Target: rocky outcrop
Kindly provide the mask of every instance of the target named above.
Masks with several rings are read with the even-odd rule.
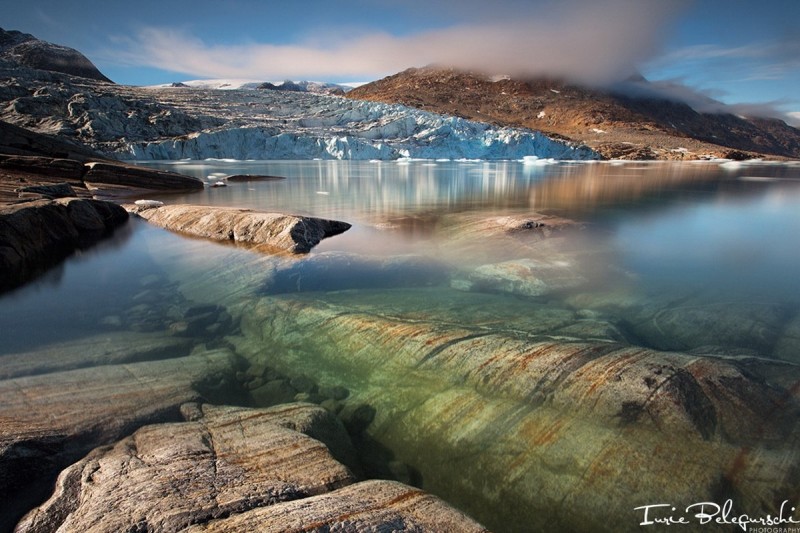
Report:
[[[71,198],[64,198],[55,200],[40,200],[26,203],[0,207],[0,269],[4,274],[0,280],[0,291],[9,290],[40,274],[49,267],[59,262],[76,250],[87,247],[109,234],[128,219],[128,213],[118,205],[98,200]]]
[[[14,64],[30,68],[58,72],[104,82],[112,83],[84,55],[74,49],[42,41],[31,35],[22,33],[18,31],[6,31],[0,28],[0,58]]]
[[[221,407],[188,403],[180,407],[185,421],[146,426],[113,445],[99,447],[61,473],[52,498],[26,515],[18,525],[16,532],[49,532],[55,529],[106,532],[136,530],[161,531],[291,531],[327,529],[338,530],[407,530],[485,532],[484,528],[435,497],[399,483],[373,481],[354,484],[353,474],[330,454],[339,445],[351,446],[342,425],[327,410],[307,404],[283,405],[267,409]]]
[[[187,533],[219,532],[232,533],[258,531],[268,533],[300,532],[309,530],[318,531],[413,531],[476,533],[487,533],[485,528],[439,499],[420,490],[396,482],[373,480],[348,486],[336,491],[301,500],[292,501],[261,508],[186,529]]]
[[[354,291],[328,295],[324,303],[315,298],[267,298],[241,307],[243,337],[235,340],[238,352],[255,361],[263,361],[262,346],[268,342],[275,349],[269,363],[290,376],[299,373],[314,375],[321,386],[340,385],[351,391],[342,413],[352,412],[360,405],[372,415],[363,419],[364,442],[378,442],[420,475],[423,489],[445,498],[492,528],[507,530],[585,530],[588,524],[609,531],[637,530],[640,520],[633,508],[662,501],[685,503],[735,498],[737,509],[752,516],[775,515],[782,500],[797,497],[797,446],[800,441],[800,399],[797,395],[800,366],[752,357],[715,357],[657,351],[615,342],[613,324],[602,325],[602,316],[583,315],[544,301],[534,305],[492,295],[440,294],[428,289],[415,291]]]
[[[277,251],[295,253],[306,253],[319,243],[322,239],[342,233],[351,227],[349,223],[310,217],[257,212],[247,209],[184,205],[167,205],[158,207],[129,207],[132,211],[153,224],[181,233],[221,241],[227,241],[246,244],[265,251]]]
[[[41,501],[57,472],[97,446],[112,443],[143,425],[179,419],[179,406],[213,393],[223,383],[233,383],[236,364],[234,354],[225,349],[207,350],[200,348],[189,356],[155,361],[108,365],[0,380],[0,394],[4,399],[0,408],[0,530],[7,530],[21,514],[30,509],[35,501]]]
[[[143,168],[130,165],[96,162],[90,162],[86,164],[87,170],[83,178],[88,184],[106,184],[162,191],[167,190],[173,191],[178,190],[202,190],[204,186],[203,182],[196,178],[176,173]]]
[[[179,531],[189,526],[263,507],[324,493],[351,483],[355,480],[349,470],[335,460],[322,442],[282,426],[291,425],[283,412],[276,417],[269,411],[206,406],[187,405],[182,409],[191,419],[185,422],[146,426],[113,445],[99,448],[62,472],[56,485],[56,492],[47,502],[24,518],[16,529],[20,532],[49,532],[59,528],[74,531],[118,532],[134,529],[152,531]],[[330,419],[331,415],[319,407],[306,406],[305,410]],[[295,410],[295,418],[305,418],[300,408]],[[338,425],[343,438],[347,438],[343,428]],[[305,518],[310,521],[316,518],[312,513]]]

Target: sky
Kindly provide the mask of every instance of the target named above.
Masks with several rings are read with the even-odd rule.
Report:
[[[605,85],[639,71],[665,93],[701,106],[709,104],[704,97],[714,98],[746,114],[773,114],[800,126],[800,0],[503,0],[196,0],[190,1],[142,0],[132,3],[115,0],[28,0],[8,3],[0,15],[0,28],[28,32],[38,38],[79,49],[108,77],[121,84],[150,85],[206,78],[228,78],[277,81],[286,79],[340,82],[368,82],[409,68],[437,64],[517,76],[549,75],[594,85]]]

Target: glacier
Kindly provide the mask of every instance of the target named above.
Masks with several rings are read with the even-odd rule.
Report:
[[[139,160],[227,158],[240,159],[319,159],[388,160],[406,157],[425,159],[483,159],[487,160],[520,159],[525,156],[572,160],[599,159],[598,155],[587,147],[549,138],[540,132],[517,128],[497,127],[456,117],[436,114],[404,106],[347,99],[336,96],[258,91],[226,91],[231,98],[216,98],[225,101],[229,116],[236,117],[231,123],[175,138],[130,142],[124,151],[116,152],[117,157]],[[237,108],[246,104],[252,112],[248,115]],[[213,115],[224,116],[225,111]]]
[[[39,72],[22,69],[5,69],[0,63],[0,75],[9,74],[9,83],[0,85],[0,119],[43,133],[71,138],[114,158],[127,160],[234,159],[312,159],[391,160],[404,158],[504,160],[535,156],[544,159],[571,160],[600,159],[599,155],[586,146],[550,138],[543,133],[525,129],[502,127],[424,111],[404,106],[351,99],[336,95],[241,88],[224,90],[202,87],[138,87],[114,85],[50,73],[46,76]]]

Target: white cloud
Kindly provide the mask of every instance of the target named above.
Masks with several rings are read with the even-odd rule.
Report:
[[[788,117],[787,123],[795,127],[796,127],[800,128],[800,111],[794,111],[796,112],[791,112],[787,113],[787,117]]]
[[[321,43],[318,39],[290,44],[260,44],[220,45],[179,30],[161,27],[146,27],[133,37],[120,40],[118,49],[108,52],[118,61],[122,58],[127,64],[160,68],[193,76],[277,79],[285,78],[372,79],[411,67],[436,64],[515,75],[551,75],[584,82],[601,83],[631,74],[639,63],[651,57],[660,48],[665,22],[683,2],[670,1],[646,2],[635,0],[605,0],[594,2],[556,2],[539,4],[540,9],[522,9],[514,19],[507,10],[498,10],[498,16],[493,18],[490,10],[476,11],[474,15],[485,14],[484,22],[475,22],[475,16],[449,27],[400,36],[379,31],[363,33]]]

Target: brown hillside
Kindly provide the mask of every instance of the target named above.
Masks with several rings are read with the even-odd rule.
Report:
[[[639,159],[693,159],[707,156],[741,158],[764,155],[782,158],[800,158],[800,131],[776,119],[750,119],[728,114],[699,113],[684,103],[662,99],[632,97],[601,90],[585,88],[550,80],[523,81],[508,79],[492,80],[486,76],[449,69],[427,67],[408,70],[362,86],[347,93],[350,98],[402,104],[428,111],[454,115],[483,122],[541,130],[551,135],[585,143],[610,158]]]

